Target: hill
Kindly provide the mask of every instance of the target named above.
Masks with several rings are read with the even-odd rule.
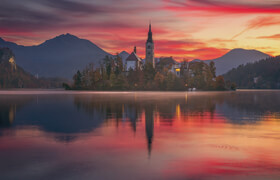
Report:
[[[122,51],[119,55],[122,59],[123,60],[123,64],[125,64],[125,61],[130,54],[128,52],[124,51]]]
[[[36,46],[24,46],[18,45],[14,43],[6,41],[0,38],[0,47],[7,47],[11,49],[14,53],[17,59],[17,63],[23,68],[34,75],[38,75],[40,77],[58,77],[72,79],[72,76],[76,73],[78,69],[82,69],[90,63],[94,63],[96,66],[106,55],[113,56],[106,52],[88,40],[82,39],[70,34],[63,34],[52,39],[48,40],[41,44]]]
[[[20,66],[17,65],[15,60],[15,56],[12,51],[8,48],[0,48],[0,88],[48,88],[52,87],[53,88],[62,87],[62,82],[67,82],[67,81],[60,79],[47,79],[37,78],[23,70]]]
[[[204,62],[209,64],[211,61],[215,62],[216,70],[216,74],[219,75],[223,74],[234,68],[238,67],[240,65],[254,62],[270,57],[270,56],[266,54],[256,50],[235,49],[234,49],[224,55],[216,59],[208,60],[204,61]],[[200,61],[196,59],[195,61]]]
[[[238,67],[233,69],[227,73],[223,75],[226,81],[236,82],[238,88],[247,88],[268,89],[280,89],[280,56],[276,56],[278,57],[273,57],[269,58],[253,63],[249,63],[245,65],[241,65]]]

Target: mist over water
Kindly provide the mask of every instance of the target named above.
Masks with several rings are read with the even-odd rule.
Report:
[[[20,179],[24,180],[37,179],[103,179],[134,179],[138,180],[147,179],[239,179],[280,179],[280,91],[247,91],[225,92],[93,92],[49,91],[0,91],[0,179]]]

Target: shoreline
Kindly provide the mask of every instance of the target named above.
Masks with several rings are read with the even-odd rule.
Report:
[[[79,90],[74,90],[54,89],[0,89],[0,95],[30,95],[49,94],[133,94],[137,93],[154,94],[172,94],[177,93],[175,94],[190,93],[222,93],[239,92],[260,91],[258,92],[271,91],[276,91],[274,92],[280,91],[280,89],[238,89],[235,91],[99,91]]]

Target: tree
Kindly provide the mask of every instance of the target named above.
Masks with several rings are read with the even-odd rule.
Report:
[[[216,78],[216,69],[215,64],[212,60],[209,65],[211,74],[212,74],[213,78]]]
[[[232,83],[230,89],[235,91],[236,89],[237,88],[235,83]]]
[[[151,63],[146,63],[144,66],[144,71],[143,69],[144,74],[144,78],[146,83],[147,83],[154,80],[154,77],[156,73],[154,67],[153,69],[153,64]]]
[[[167,74],[166,81],[166,90],[172,90],[174,87],[174,77],[175,75],[170,72]]]
[[[215,88],[217,90],[225,90],[225,84],[224,77],[222,76],[218,76],[216,77]]]
[[[110,78],[112,67],[112,59],[107,55],[108,56],[105,56],[104,61],[105,71],[106,69],[107,78]]]
[[[82,75],[79,70],[78,70],[76,74],[75,74],[73,78],[74,82],[74,88],[77,89],[81,89],[82,85],[82,83],[81,78],[82,80]]]
[[[110,85],[112,89],[115,89],[116,87],[117,82],[117,78],[115,74],[113,73],[111,73],[110,78]]]
[[[115,60],[116,67],[115,72],[116,76],[117,75],[123,72],[124,66],[123,68],[123,63],[122,58],[118,55],[120,54],[117,54]]]
[[[160,90],[165,89],[164,84],[164,79],[165,79],[164,75],[163,75],[159,72],[157,72],[154,79],[155,84],[158,90],[159,89]]]

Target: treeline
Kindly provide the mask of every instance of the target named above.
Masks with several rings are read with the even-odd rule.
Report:
[[[106,56],[97,68],[94,64],[91,64],[81,71],[77,71],[73,78],[73,85],[64,84],[65,89],[72,90],[144,90],[150,90],[173,91],[181,91],[193,89],[202,90],[227,90],[226,85],[223,77],[221,76],[216,77],[216,69],[213,61],[208,65],[202,62],[190,62],[184,61],[179,68],[180,74],[175,74],[172,70],[173,64],[166,61],[166,63],[160,62],[156,64],[156,68],[153,68],[153,65],[149,63],[143,65],[134,70],[125,71],[125,66],[121,58],[118,55],[113,58]]]
[[[226,81],[230,81],[235,82],[238,88],[261,89],[280,89],[280,56],[276,56],[278,57],[273,57],[253,63],[249,63],[245,65],[241,65],[238,67],[233,69],[227,73],[223,75]]]

